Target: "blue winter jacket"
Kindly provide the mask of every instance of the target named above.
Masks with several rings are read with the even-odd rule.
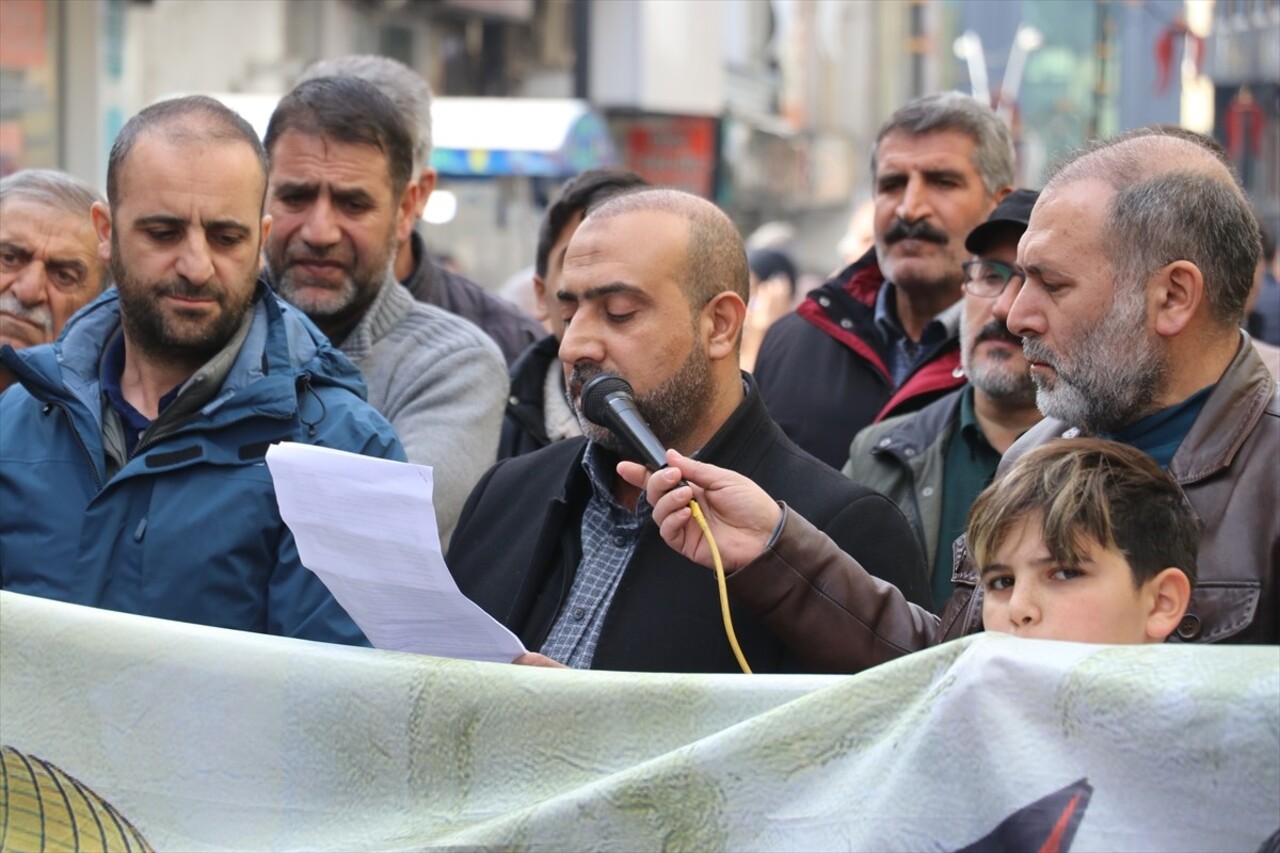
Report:
[[[295,441],[399,460],[406,456],[390,424],[364,402],[365,387],[358,371],[303,315],[283,304],[260,283],[250,331],[217,396],[167,436],[141,445],[113,477],[106,479],[99,366],[104,347],[120,324],[117,292],[112,288],[72,318],[55,344],[24,349],[0,348],[0,360],[20,381],[0,396],[0,589],[125,612],[229,628],[340,643],[366,644],[364,636],[315,575],[301,565],[293,537],[280,516],[264,455],[271,442]]]

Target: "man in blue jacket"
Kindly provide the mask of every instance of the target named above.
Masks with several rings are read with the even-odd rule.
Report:
[[[249,124],[208,97],[191,97],[153,104],[128,122],[113,145],[108,168],[108,207],[97,203],[91,210],[102,259],[109,262],[116,286],[75,316],[55,344],[22,350],[0,349],[0,360],[19,380],[0,400],[0,587],[7,590],[149,616],[325,641],[363,644],[364,636],[314,575],[301,566],[292,534],[281,520],[263,455],[274,441],[298,441],[403,461],[405,454],[389,424],[365,403],[360,373],[303,316],[281,303],[258,278],[260,251],[271,220],[261,215],[266,183],[266,156]]]

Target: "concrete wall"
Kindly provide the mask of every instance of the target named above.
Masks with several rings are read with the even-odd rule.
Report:
[[[598,106],[631,108],[654,112],[719,116],[724,107],[725,87],[723,32],[727,0],[701,0],[692,3],[681,0],[608,0],[593,3],[591,20],[590,97]]]

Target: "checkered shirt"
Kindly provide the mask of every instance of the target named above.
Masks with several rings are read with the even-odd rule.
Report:
[[[541,649],[541,653],[572,668],[587,669],[591,666],[603,624],[616,589],[634,553],[644,526],[651,516],[651,508],[641,493],[635,514],[614,499],[610,485],[616,476],[611,455],[590,442],[582,462],[592,487],[592,495],[584,511],[581,535],[582,556],[569,594]]]

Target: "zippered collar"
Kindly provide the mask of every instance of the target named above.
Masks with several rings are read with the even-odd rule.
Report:
[[[328,343],[306,316],[280,302],[263,282],[259,282],[254,298],[253,317],[246,337],[217,393],[190,418],[163,436],[166,441],[191,433],[226,428],[251,418],[264,418],[284,423],[295,418],[318,420],[325,416],[321,405],[312,414],[306,408],[306,389],[313,386],[338,386],[366,399],[364,382],[354,364]],[[7,345],[0,349],[0,359],[34,398],[64,410],[91,456],[101,456],[103,420],[98,367],[104,348],[120,324],[118,294],[113,287],[72,318],[55,344],[16,350]],[[202,453],[208,459],[215,455],[233,462],[241,449],[215,442]]]

